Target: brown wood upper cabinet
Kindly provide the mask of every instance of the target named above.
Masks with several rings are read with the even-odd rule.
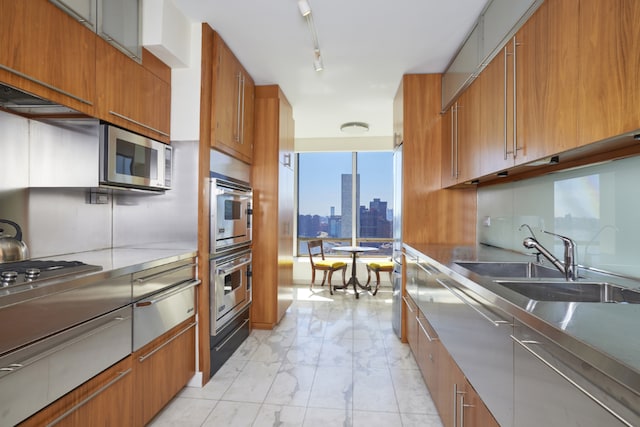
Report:
[[[640,68],[640,27],[637,22],[640,18],[640,2],[633,0],[611,0],[606,2],[595,0],[580,0],[579,38],[579,65],[580,81],[578,94],[579,132],[578,138],[581,145],[640,129],[640,80],[638,76]]]
[[[460,165],[457,180],[443,180],[444,187],[471,179],[489,175],[556,154],[578,146],[577,132],[578,128],[578,30],[579,0],[546,0],[516,34],[485,68],[474,82],[460,97],[457,103],[458,141],[458,160],[477,158],[478,163],[471,163],[470,174]],[[477,123],[468,134],[477,137],[471,142],[461,132],[461,119],[469,115],[469,109],[474,116],[469,118]],[[464,102],[467,92],[473,94],[466,97],[466,104],[471,104],[471,108],[459,109],[459,104]]]
[[[481,94],[479,85],[475,80],[450,108],[446,113],[443,122],[442,177],[442,182],[444,187],[466,182],[479,176],[479,168],[480,152],[478,151],[480,130],[480,122],[479,118]]]
[[[170,107],[171,100],[170,69],[147,51],[143,49],[143,65],[139,64],[100,38],[96,38],[96,77],[98,94],[97,117],[130,130],[167,143],[170,139]]]
[[[11,0],[0,0],[0,80],[10,85],[66,106],[89,115],[93,115],[96,96],[95,76],[96,58],[95,46],[96,34],[79,24],[75,20],[46,0],[15,1]]]
[[[245,162],[251,163],[253,155],[254,123],[254,107],[255,85],[253,80],[233,53],[228,47],[218,33],[214,33],[214,43],[213,52],[214,58],[213,73],[214,87],[212,113],[212,137],[211,146]]]

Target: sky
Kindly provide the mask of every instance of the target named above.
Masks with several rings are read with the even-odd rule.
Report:
[[[341,214],[341,174],[352,174],[352,153],[348,152],[328,153],[314,153],[300,153],[298,166],[299,174],[299,215],[316,215],[326,216],[330,215],[330,207],[335,206],[337,215]],[[358,172],[360,176],[360,204],[368,207],[370,201],[377,198],[388,203],[388,209],[392,208],[393,197],[393,173],[392,152],[365,152],[358,154]]]

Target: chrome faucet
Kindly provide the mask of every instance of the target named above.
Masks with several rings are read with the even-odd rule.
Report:
[[[565,279],[572,281],[576,280],[578,276],[577,272],[576,249],[576,245],[574,241],[568,237],[542,230],[542,232],[560,238],[564,244],[564,264],[557,259],[554,255],[543,246],[533,237],[528,237],[523,240],[524,247],[531,249],[535,249],[544,256],[561,272],[565,275]],[[525,226],[533,234],[530,227],[526,224],[522,224],[519,229],[521,231]]]

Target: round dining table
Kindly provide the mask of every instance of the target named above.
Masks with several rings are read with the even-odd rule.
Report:
[[[358,285],[361,289],[370,290],[370,287],[361,285],[358,280],[356,274],[356,257],[358,253],[369,252],[378,250],[379,249],[374,247],[352,246],[334,246],[331,250],[346,252],[350,252],[352,255],[352,267],[351,276],[348,282],[344,287],[348,288],[351,284],[353,286],[355,297],[359,299],[359,294],[357,288]]]

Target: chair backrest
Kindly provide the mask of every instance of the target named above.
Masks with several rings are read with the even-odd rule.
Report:
[[[310,261],[313,267],[314,262],[313,257],[316,256],[320,255],[321,259],[324,260],[323,241],[321,240],[310,240],[312,241],[308,241],[307,246],[308,244],[308,250]]]

